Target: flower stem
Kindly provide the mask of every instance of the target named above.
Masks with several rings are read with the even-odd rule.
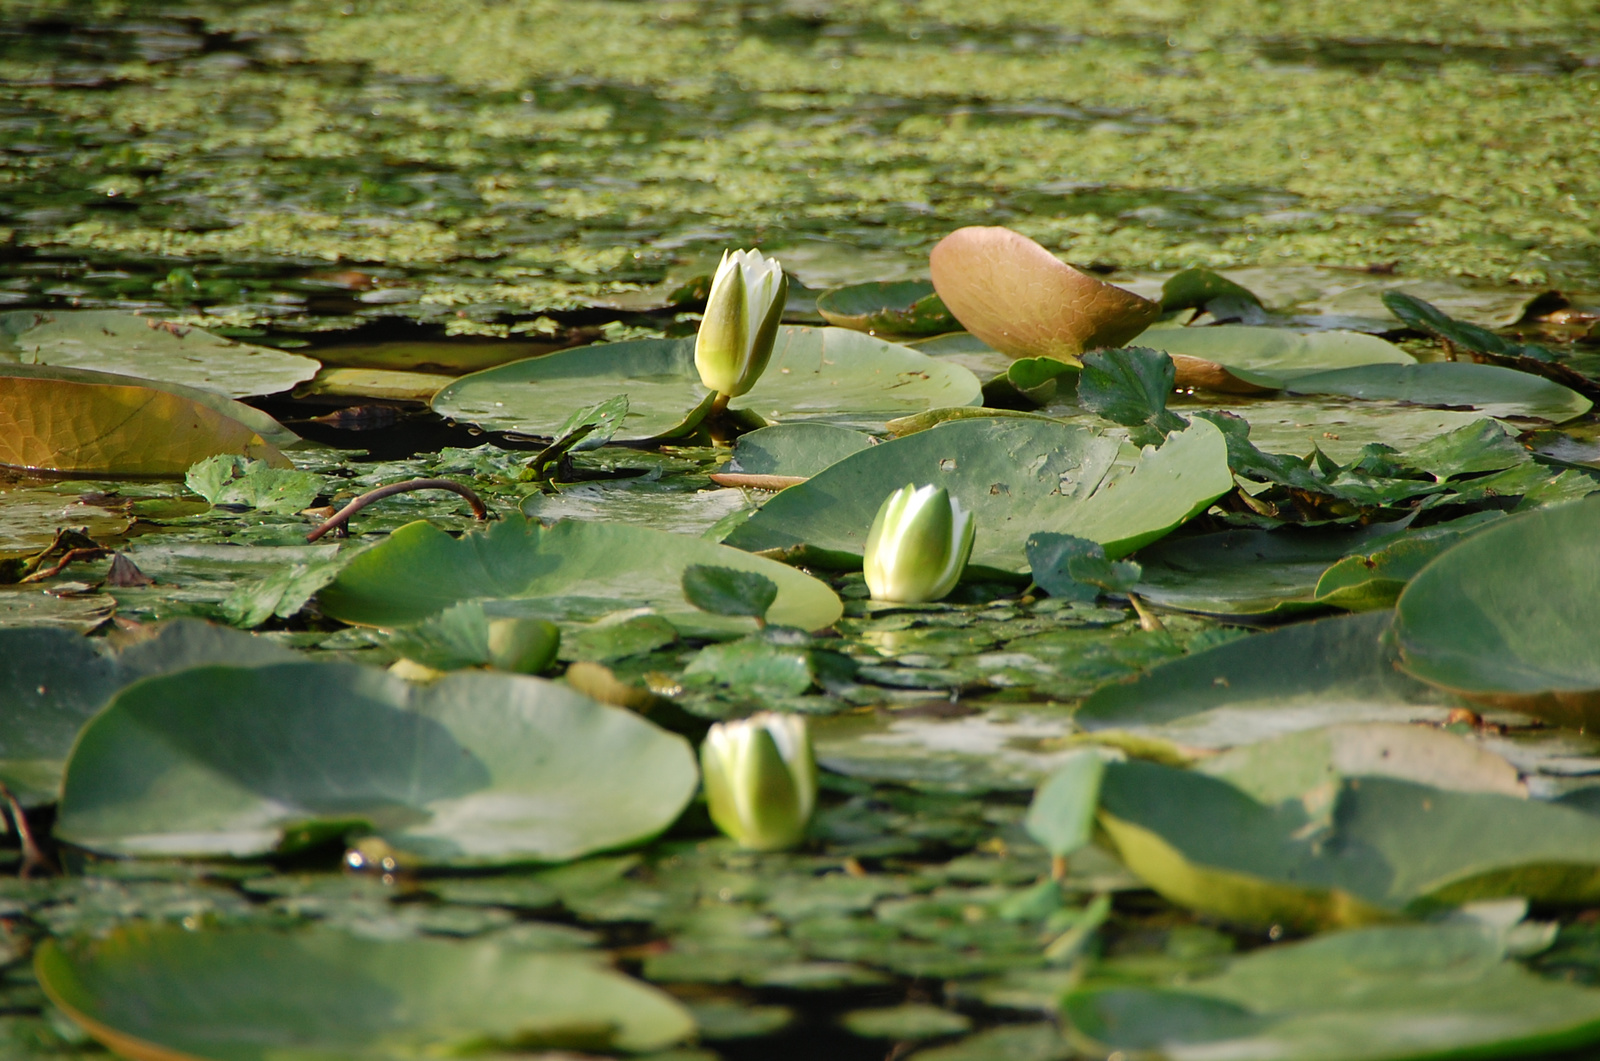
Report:
[[[452,491],[464,497],[472,508],[474,517],[480,520],[487,520],[489,516],[488,510],[477,494],[467,487],[449,480],[439,479],[414,479],[381,487],[356,497],[324,523],[306,535],[307,542],[315,542],[330,531],[344,527],[350,518],[374,501],[402,492],[426,489],[436,489]]]

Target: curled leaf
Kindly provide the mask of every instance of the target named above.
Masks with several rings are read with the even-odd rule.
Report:
[[[992,347],[1014,357],[1051,357],[1071,361],[1085,350],[1123,344],[1145,330],[1161,313],[1157,304],[1114,285],[1100,281],[1064,263],[1035,241],[1004,227],[969,226],[955,231],[936,244],[929,258],[934,286],[947,308],[972,333]]]

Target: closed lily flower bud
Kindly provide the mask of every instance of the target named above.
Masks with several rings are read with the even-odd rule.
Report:
[[[957,584],[970,556],[976,532],[972,514],[950,497],[946,488],[929,485],[917,488],[909,484],[891,494],[880,508],[870,530],[865,547],[864,568],[866,582],[874,600],[908,603],[940,600]]]
[[[762,713],[743,720],[714,724],[701,747],[703,781],[710,814],[716,826],[746,849],[775,852],[796,846],[802,839],[816,803],[817,775],[806,720],[798,715]]]
[[[725,252],[714,278],[696,340],[695,363],[703,384],[718,395],[717,406],[724,407],[728,399],[747,393],[767,368],[787,296],[788,282],[778,261],[753,250]]]

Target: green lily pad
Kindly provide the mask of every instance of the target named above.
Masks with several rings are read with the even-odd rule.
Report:
[[[863,282],[832,289],[816,297],[816,310],[830,325],[864,332],[916,336],[934,335],[959,330],[961,326],[943,304],[930,281]]]
[[[1165,312],[1186,309],[1199,309],[1209,313],[1216,319],[1236,319],[1246,324],[1259,324],[1266,319],[1265,309],[1259,297],[1247,288],[1212,270],[1197,267],[1184,270],[1168,278],[1162,285],[1161,306]]]
[[[457,673],[420,689],[382,671],[348,664],[294,662],[249,668],[206,666],[147,680],[122,691],[80,734],[67,766],[55,835],[93,851],[129,856],[255,856],[361,833],[375,833],[397,849],[431,863],[484,864],[567,860],[644,840],[672,824],[695,790],[697,772],[688,743],[626,710],[605,706],[553,682],[486,672]]]
[[[614,393],[627,393],[630,411],[616,437],[620,441],[675,437],[690,432],[709,410],[711,397],[693,364],[694,339],[643,340],[578,348],[474,373],[441,390],[432,401],[434,412],[494,430],[553,436],[572,410]],[[976,405],[981,398],[978,379],[962,368],[858,332],[843,329],[782,326],[768,367],[752,391],[732,401],[732,411],[746,411],[771,421],[813,421],[876,430],[886,420],[944,406]]]
[[[68,754],[81,727],[121,688],[139,679],[195,666],[226,662],[238,665],[279,662],[292,658],[290,651],[266,640],[191,619],[164,624],[154,638],[131,645],[120,653],[107,652],[106,644],[59,627],[20,627],[0,629],[0,739],[0,778],[26,807],[55,802]]]
[[[1049,357],[1015,359],[1001,372],[983,384],[984,405],[993,407],[1028,410],[1050,404],[1065,385],[1069,389],[1079,378],[1079,367]]]
[[[1160,449],[1140,449],[1082,428],[1036,419],[980,418],[954,421],[855,453],[799,485],[781,492],[724,540],[730,545],[754,551],[805,545],[839,567],[857,563],[881,499],[907,482],[939,484],[975,516],[978,528],[971,563],[1002,572],[1027,572],[1026,541],[1037,530],[1069,533],[1102,543],[1110,556],[1122,556],[1186,521],[1232,487],[1222,434],[1207,422],[1173,434]]]
[[[110,310],[22,311],[0,315],[0,360],[65,368],[79,368],[177,384],[236,398],[281,393],[315,376],[321,364],[313,358],[220,338],[198,328],[170,326],[151,318]]]
[[[1415,576],[1400,597],[1395,618],[1403,665],[1409,674],[1472,699],[1528,712],[1565,725],[1589,729],[1600,719],[1600,656],[1594,651],[1593,635],[1600,618],[1600,498],[1589,498],[1500,521],[1441,554]]]
[[[1243,616],[1284,615],[1321,606],[1315,599],[1317,582],[1329,567],[1396,529],[1392,524],[1359,529],[1283,527],[1273,531],[1231,530],[1169,540],[1140,550],[1143,579],[1135,589],[1141,596],[1164,607],[1210,615]]]
[[[1358,459],[1364,446],[1378,442],[1406,452],[1449,432],[1475,424],[1483,419],[1483,412],[1410,406],[1395,402],[1365,401],[1332,397],[1303,396],[1232,400],[1222,407],[1245,417],[1251,424],[1250,441],[1263,451],[1304,456],[1318,449],[1333,460],[1344,464]],[[1186,403],[1175,403],[1171,409],[1187,416],[1194,408]]]
[[[768,622],[810,630],[828,627],[842,614],[842,603],[827,585],[788,566],[701,539],[630,525],[565,521],[546,528],[515,514],[457,539],[423,520],[402,526],[385,541],[354,558],[318,597],[325,614],[362,625],[399,626],[417,622],[463,600],[483,599],[488,614],[530,614],[546,618],[594,617],[624,608],[651,607],[681,625],[739,632],[756,628],[753,619],[700,613],[684,600],[681,581],[684,570],[695,563],[761,573],[778,585],[778,595],[767,615]]]
[[[1197,911],[1245,925],[1316,929],[1373,922],[1474,900],[1520,895],[1534,901],[1588,903],[1600,897],[1600,820],[1572,808],[1490,792],[1450,790],[1384,776],[1341,776],[1280,800],[1260,801],[1240,786],[1196,771],[1133,761],[1108,764],[1101,791],[1100,821],[1127,867],[1167,899]],[[1258,757],[1256,773],[1278,768],[1273,757]]]
[[[845,1028],[857,1037],[901,1041],[912,1041],[959,1034],[970,1029],[972,1022],[969,1017],[953,1011],[923,1004],[908,1003],[893,1007],[852,1010],[839,1018]]]
[[[1442,552],[1482,529],[1484,525],[1505,518],[1502,512],[1490,510],[1401,535],[1375,549],[1346,557],[1327,569],[1318,580],[1313,594],[1318,602],[1354,611],[1392,608],[1410,579]]]
[[[1331,331],[1295,332],[1287,329],[1244,325],[1221,325],[1191,328],[1153,328],[1139,336],[1139,345],[1220,365],[1242,379],[1268,386],[1278,386],[1290,378],[1314,372],[1378,364],[1414,364],[1414,359],[1398,347],[1376,337],[1355,332]]]
[[[1559,423],[1584,415],[1593,405],[1587,398],[1555,382],[1531,374],[1497,366],[1458,362],[1438,362],[1406,365],[1374,365],[1307,374],[1295,374],[1284,383],[1289,393],[1339,395],[1365,400],[1383,400],[1449,408],[1471,407],[1495,417],[1533,418]]]
[[[1115,729],[1158,737],[1184,745],[1205,748],[1228,747],[1337,722],[1376,721],[1443,721],[1453,700],[1398,671],[1388,612],[1372,612],[1289,625],[1156,665],[1131,680],[1103,686],[1087,697],[1074,719],[1089,731]]]
[[[651,1050],[674,1044],[693,1033],[693,1020],[670,996],[613,971],[591,955],[432,939],[373,941],[338,932],[206,931],[129,926],[104,939],[46,943],[35,960],[35,973],[53,1002],[110,1050],[141,1061],[183,1056],[228,1061],[324,1061],[336,1057],[388,1061],[399,1057],[452,1056],[490,1051]]]
[[[821,423],[794,423],[776,425],[742,435],[735,443],[732,460],[725,470],[746,474],[808,477],[873,444],[876,439],[866,433]]]
[[[1094,1056],[1121,1054],[1158,1061],[1204,1058],[1214,1061],[1385,1061],[1554,1054],[1600,1041],[1600,991],[1535,975],[1505,955],[1505,945],[1493,930],[1472,923],[1373,927],[1342,932],[1299,943],[1264,948],[1233,960],[1224,971],[1167,988],[1104,987],[1073,991],[1061,1003],[1075,1043]]]

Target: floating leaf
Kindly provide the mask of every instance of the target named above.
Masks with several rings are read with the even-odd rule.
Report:
[[[1086,350],[1122,345],[1156,321],[1161,307],[1130,292],[1094,278],[1066,264],[1031,239],[1007,228],[972,226],[953,231],[934,247],[930,256],[933,283],[945,304],[967,329],[994,349],[1015,357],[1050,357],[1070,361]]]
[[[21,311],[0,315],[0,360],[111,373],[193,387],[235,398],[281,393],[313,377],[320,367],[318,361],[300,355],[220,338],[198,328],[175,326],[159,320],[111,310]]]
[[[1600,658],[1592,644],[1600,614],[1600,497],[1532,511],[1494,524],[1441,554],[1418,573],[1400,596],[1395,620],[1405,670],[1421,679],[1479,701],[1535,714],[1563,725],[1590,729],[1600,717]]]
[[[1409,531],[1372,549],[1345,558],[1328,568],[1319,578],[1313,593],[1318,602],[1354,611],[1392,608],[1407,583],[1436,556],[1479,530],[1486,524],[1503,518],[1503,513],[1490,510],[1419,530]]]
[[[873,444],[876,439],[862,432],[818,423],[779,424],[741,435],[736,442],[728,471],[745,474],[793,477],[808,477]]]
[[[725,539],[728,544],[754,551],[806,546],[837,566],[851,566],[860,555],[881,499],[908,483],[940,485],[975,516],[978,530],[971,563],[1004,572],[1026,571],[1025,541],[1040,529],[1100,541],[1109,556],[1119,556],[1161,536],[1198,512],[1231,487],[1222,437],[1212,425],[1200,423],[1172,436],[1162,448],[1139,451],[1092,432],[1046,420],[995,418],[955,421],[858,452],[799,485],[781,492]]]
[[[555,661],[560,643],[560,631],[553,624],[539,620],[489,619],[478,601],[469,601],[451,607],[416,625],[398,632],[390,639],[389,645],[404,658],[436,670],[447,671],[476,666],[494,666],[498,669],[526,673],[538,673]],[[532,624],[522,629],[496,624]],[[512,645],[497,644],[510,640]]]
[[[1233,960],[1224,971],[1165,988],[1106,986],[1072,991],[1061,1003],[1075,1043],[1093,1056],[1122,1055],[1165,1061],[1204,1057],[1216,1061],[1405,1061],[1412,1059],[1516,1056],[1566,1052],[1600,1040],[1600,991],[1537,976],[1505,955],[1505,944],[1493,930],[1470,923],[1359,928],[1302,942],[1259,949]]]
[[[35,960],[35,974],[53,1002],[108,1048],[136,1061],[189,1057],[253,1061],[318,1061],[333,1057],[381,1061],[400,1056],[454,1056],[492,1051],[654,1051],[691,1035],[693,1020],[669,995],[616,973],[587,953],[539,951],[490,943],[420,939],[376,941],[330,930],[290,933],[261,930],[203,931],[135,925],[119,929],[108,938],[46,943]]]
[[[312,381],[297,388],[294,397],[360,397],[391,401],[428,403],[439,390],[453,382],[454,377],[430,373],[397,371],[372,368],[323,368]]]
[[[695,611],[683,600],[682,573],[694,563],[758,572],[776,583],[779,595],[766,616],[771,623],[811,630],[829,626],[841,613],[840,601],[826,585],[785,565],[696,538],[628,525],[566,521],[547,528],[514,515],[457,539],[423,520],[402,526],[385,541],[354,558],[318,598],[325,613],[347,622],[394,627],[417,622],[463,600],[483,600],[490,615],[532,614],[543,618],[595,617],[621,608],[650,606],[677,622],[749,630],[749,620],[715,618]]]
[[[1070,570],[1071,562],[1080,557],[1098,557],[1104,560],[1105,550],[1097,543],[1071,535],[1042,532],[1030,536],[1024,545],[1033,581],[1051,597],[1091,604],[1099,598],[1099,587],[1075,579]]]
[[[224,453],[262,460],[275,469],[293,466],[258,429],[265,415],[218,396],[165,384],[159,389],[132,378],[84,371],[0,365],[0,464],[31,469],[87,474],[161,476],[182,476],[195,462]]]
[[[816,297],[816,309],[829,324],[858,331],[913,336],[935,335],[959,330],[960,326],[937,295],[930,281],[898,281],[855,284],[832,289]]]
[[[1367,923],[1476,899],[1522,896],[1535,901],[1589,903],[1600,897],[1600,821],[1576,809],[1494,793],[1454,791],[1384,776],[1346,777],[1285,799],[1264,803],[1234,784],[1193,771],[1134,761],[1108,764],[1102,788],[1100,820],[1127,866],[1169,900],[1194,910],[1242,924],[1313,929]]]
[[[553,437],[574,407],[593,405],[596,399],[620,393],[628,395],[629,412],[615,438],[630,441],[681,436],[691,431],[709,411],[711,398],[693,365],[694,339],[652,339],[584,347],[519,362],[464,377],[434,396],[435,412],[497,430]],[[775,421],[816,421],[850,427],[878,428],[886,420],[931,408],[977,404],[981,392],[976,377],[960,367],[851,330],[782,326],[769,365],[752,391],[732,401],[730,408]]]
[[[126,689],[83,729],[68,764],[57,824],[59,838],[91,850],[130,856],[251,856],[292,849],[351,834],[374,833],[398,850],[432,863],[473,864],[566,860],[644,840],[671,824],[693,793],[698,776],[688,744],[628,711],[606,707],[552,682],[488,672],[462,672],[418,688],[378,670],[347,664],[296,662],[252,668],[207,666],[145,681]]]
[[[296,513],[310,505],[322,487],[320,478],[312,473],[272,467],[265,462],[229,455],[208,458],[192,466],[185,475],[185,485],[213,505],[224,504],[244,505],[262,512]]]
[[[771,579],[757,572],[694,563],[683,570],[682,585],[685,599],[699,609],[716,615],[749,616],[762,621],[778,596],[778,587]]]
[[[1160,327],[1149,330],[1140,337],[1140,345],[1164,351],[1175,357],[1178,385],[1247,393],[1282,386],[1285,380],[1314,372],[1377,364],[1413,364],[1415,360],[1398,347],[1377,338],[1359,333],[1329,330],[1301,333],[1281,328],[1240,325],[1221,325],[1191,328]]]
[[[1527,373],[1497,366],[1455,362],[1438,362],[1406,365],[1372,365],[1289,377],[1284,385],[1290,393],[1344,396],[1366,400],[1386,400],[1448,408],[1475,408],[1496,417],[1534,418],[1560,423],[1585,414],[1593,405],[1588,399],[1558,383]]]
[[[0,629],[0,741],[0,778],[26,807],[55,802],[65,762],[79,729],[121,688],[139,679],[199,665],[226,662],[241,665],[283,661],[292,657],[289,651],[271,642],[191,619],[162,624],[154,638],[133,644],[120,653],[109,653],[103,640],[86,638],[63,628],[45,627]]]
[[[1336,722],[1445,720],[1453,700],[1400,672],[1390,630],[1391,614],[1375,612],[1289,625],[1159,664],[1130,681],[1101,686],[1088,697],[1074,717],[1088,731],[1113,729],[1159,737],[1184,745],[1206,748],[1228,747]]]

